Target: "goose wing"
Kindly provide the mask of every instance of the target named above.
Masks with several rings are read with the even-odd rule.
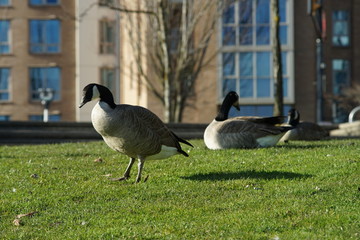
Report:
[[[263,123],[264,119],[252,119],[255,121],[250,121],[242,119],[237,118],[233,118],[226,121],[224,121],[218,129],[219,134],[238,134],[244,136],[250,137],[256,139],[269,135],[277,135],[287,131],[291,128],[285,127],[277,126],[270,124]]]
[[[328,135],[326,131],[318,125],[314,123],[308,122],[300,122],[296,127],[297,132],[299,140],[320,140],[324,138]]]
[[[236,120],[240,120],[247,121],[255,123],[273,125],[282,124],[286,118],[285,116],[264,117],[249,116],[241,116],[243,117],[238,117],[232,118],[230,119]]]
[[[182,142],[191,146],[193,146],[188,142],[178,137],[162,122],[160,118],[149,110],[145,108],[138,106],[132,106],[129,109],[129,115],[132,115],[132,119],[134,120],[134,129],[135,134],[138,134],[138,139],[141,139],[142,142],[147,144],[149,149],[156,149],[156,151],[160,151],[162,145],[170,147],[175,147],[182,154],[187,156],[187,154],[182,150],[179,142]]]
[[[284,132],[288,130],[286,127],[277,127],[277,126],[260,123],[255,123],[251,121],[247,121],[243,119],[235,118],[236,119],[231,118],[223,122],[213,122],[208,128],[205,132],[205,142],[209,148],[213,149],[234,148],[253,148],[274,145],[284,133]],[[263,140],[259,141],[264,138],[272,144],[268,144],[264,145]]]

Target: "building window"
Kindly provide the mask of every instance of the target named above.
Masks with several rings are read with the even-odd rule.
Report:
[[[60,53],[60,43],[61,35],[60,37],[61,29],[61,24],[59,20],[30,20],[30,53]]]
[[[348,60],[338,59],[334,59],[332,62],[332,74],[333,82],[332,80],[333,88],[333,92],[334,96],[341,96],[343,93],[343,89],[344,89],[350,86],[350,63]],[[336,123],[346,122],[348,119],[348,112],[344,110],[336,100],[333,103],[333,121]]]
[[[110,89],[111,92],[115,92],[115,70],[112,68],[101,68],[101,84],[105,86]]]
[[[333,31],[332,42],[334,46],[342,46],[340,47],[349,46],[350,44],[350,15],[349,11],[341,10],[336,10],[338,11],[333,11],[332,16],[333,25],[332,28]]]
[[[100,0],[99,2],[99,6],[113,6],[114,4],[114,0]]]
[[[48,119],[49,121],[53,122],[57,122],[61,120],[61,116],[58,114],[49,114]],[[43,121],[43,115],[29,115],[29,120],[32,121]]]
[[[0,54],[6,54],[10,53],[10,21],[8,20],[0,20]]]
[[[5,7],[10,6],[10,0],[0,0],[0,7]]]
[[[260,107],[256,110],[264,113],[258,115],[266,115],[273,104],[274,88],[271,46],[271,36],[270,1],[266,0],[242,0],[240,1],[235,1],[223,12],[221,28],[221,32],[222,53],[220,57],[222,65],[222,71],[220,71],[221,86],[220,95],[223,97],[231,90],[238,92],[241,99],[241,103],[251,106],[253,109],[256,105],[268,107]],[[293,55],[293,47],[289,39],[292,20],[290,13],[289,15],[291,0],[279,0],[280,27],[280,39],[282,46],[282,59],[284,98],[285,103],[293,104],[293,95],[291,90],[293,85],[292,61]]]
[[[0,68],[0,101],[9,101],[10,96],[9,91],[10,73],[10,68]]]
[[[270,16],[270,0],[260,0],[256,1],[250,0],[242,0],[233,3],[223,12],[222,23],[222,46],[229,46],[270,45],[270,29],[271,25]],[[288,35],[289,17],[287,13],[288,5],[289,0],[279,0],[280,28],[280,40],[282,44],[287,44],[288,40]]]
[[[0,115],[0,121],[10,121],[10,116],[8,115]]]
[[[39,91],[39,89],[44,88],[49,88],[53,90],[54,92],[54,96],[53,100],[60,100],[61,76],[61,72],[60,68],[56,67],[42,67],[38,68],[31,68],[29,69],[30,73],[31,96],[31,100],[40,100]]]
[[[339,59],[335,59],[332,61],[333,79],[333,95],[338,96],[342,94],[342,89],[343,89],[349,86],[350,82],[350,64],[348,60]]]
[[[59,0],[29,0],[29,4],[35,6],[51,5],[59,5]]]
[[[246,106],[241,106],[241,115],[248,116],[271,116],[273,115],[274,107],[273,105],[244,105]],[[229,113],[229,117],[234,117],[239,115],[239,113],[235,108],[231,108]],[[283,115],[287,115],[289,110],[292,108],[292,105],[284,105],[283,114]]]
[[[178,49],[179,43],[181,39],[181,35],[180,28],[178,27],[174,27],[170,29],[168,38],[168,42],[169,50],[171,54],[175,54],[178,53]]]
[[[0,121],[10,121],[10,116],[8,115],[0,115]]]
[[[114,54],[115,50],[115,21],[103,20],[101,20],[100,23],[100,53],[105,54]]]

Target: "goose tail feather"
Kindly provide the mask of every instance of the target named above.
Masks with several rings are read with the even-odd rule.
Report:
[[[189,146],[194,147],[192,144],[185,140],[179,137],[175,134],[173,132],[173,134],[177,140],[177,141],[185,144]]]
[[[272,117],[257,118],[251,119],[248,120],[256,123],[262,123],[274,125],[278,124],[282,124],[283,123],[285,118],[287,117],[284,116],[274,116]]]
[[[187,157],[189,157],[189,156],[186,152],[181,149],[178,149],[178,152]]]

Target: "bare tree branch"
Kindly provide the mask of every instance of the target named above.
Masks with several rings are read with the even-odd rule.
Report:
[[[202,69],[212,61],[219,51],[209,54],[208,52],[209,44],[216,30],[218,20],[226,3],[221,0],[212,1],[206,0],[184,0],[180,3],[169,0],[151,0],[143,1],[132,0],[143,4],[136,9],[125,6],[128,0],[123,0],[123,5],[113,6],[107,3],[104,5],[116,11],[120,11],[126,16],[128,21],[126,25],[127,33],[130,39],[130,45],[133,50],[138,74],[151,92],[164,104],[164,110],[165,121],[176,122],[182,120],[182,115],[188,99],[193,93],[192,89],[194,88]],[[145,16],[147,22],[145,27],[143,23],[140,26],[137,18],[131,18],[135,15]],[[144,32],[146,37],[142,39]],[[177,38],[173,34],[179,34]],[[136,31],[141,32],[137,34]]]

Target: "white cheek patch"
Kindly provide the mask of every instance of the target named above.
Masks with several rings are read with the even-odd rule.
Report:
[[[298,120],[299,119],[299,115],[298,111],[295,111],[294,120]]]
[[[99,88],[98,90],[97,86],[94,86],[92,90],[93,91],[92,94],[92,100],[96,99],[100,97]]]

